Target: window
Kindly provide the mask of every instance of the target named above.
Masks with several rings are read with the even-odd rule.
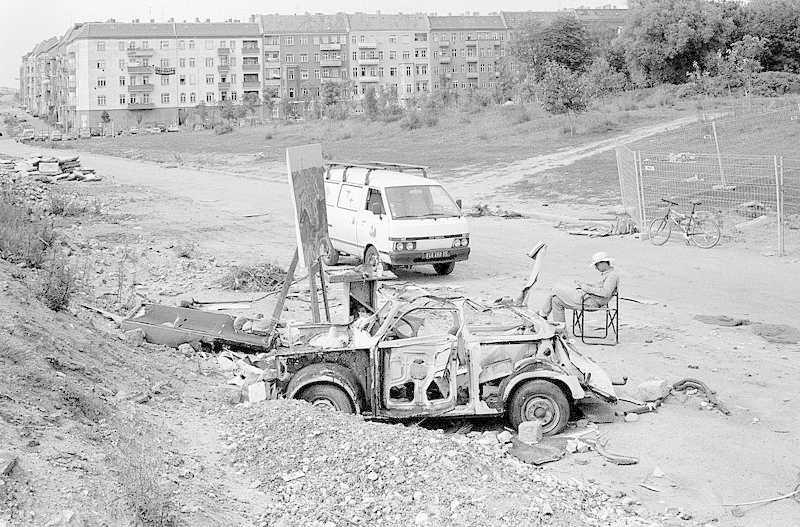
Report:
[[[142,41],[141,42],[141,48],[144,49],[149,49],[150,47],[150,42],[146,40]]]
[[[214,49],[215,43],[213,40],[206,40],[205,43],[205,48],[209,50],[212,49]]]
[[[379,77],[383,77],[384,75],[384,69],[383,67],[379,67],[378,70],[378,75]]]
[[[369,211],[376,215],[384,215],[385,213],[382,197],[380,191],[375,189],[369,189],[367,198],[366,203],[365,210]]]
[[[234,40],[230,40],[229,43],[229,48],[232,50],[236,48],[236,41]]]
[[[390,35],[389,38],[389,42],[390,44],[394,44],[397,43],[397,36],[395,35]]]
[[[214,65],[214,59],[210,57],[207,57],[205,60],[205,66],[208,67],[213,67]]]
[[[355,66],[352,70],[352,75],[354,78],[358,77],[358,68],[356,67]]]
[[[121,51],[125,51],[126,45],[125,41],[122,41],[122,40],[118,42],[118,50]]]
[[[135,94],[131,94],[129,97],[129,103],[131,104],[135,104],[137,103],[137,99]]]
[[[106,79],[103,77],[99,77],[97,80],[97,87],[105,87],[106,85]]]
[[[161,103],[165,104],[169,104],[170,100],[170,94],[168,93],[162,93],[161,96]]]
[[[100,60],[96,61],[96,69],[105,69],[105,61],[103,60]]]
[[[286,36],[284,40],[284,44],[287,45],[291,46],[294,45],[294,37],[292,36]]]
[[[354,51],[352,53],[352,60],[356,61],[358,58],[358,52]]]
[[[179,99],[180,103],[186,103],[186,93],[182,93],[184,92],[180,93]]]
[[[192,68],[196,67],[196,62],[194,57],[192,57],[188,59],[188,61],[189,67]]]
[[[303,63],[307,63],[308,61],[308,55],[304,53],[303,53],[299,55],[300,59],[300,62]]]
[[[96,46],[96,51],[100,52],[104,52],[105,50],[105,41],[97,41]]]
[[[307,96],[309,93],[308,89],[306,88],[302,88],[302,92],[303,96]]]
[[[100,106],[105,106],[106,104],[106,96],[102,95],[97,97],[97,105]]]
[[[319,79],[320,77],[320,70],[318,69],[314,69],[314,77],[315,79]]]
[[[120,94],[119,97],[119,104],[123,105],[127,104],[127,99],[126,94]]]
[[[404,50],[402,54],[402,58],[408,60],[406,59],[410,59],[410,51],[408,50]]]
[[[318,53],[314,53],[314,62],[319,62],[320,60],[320,54]]]
[[[128,49],[134,49],[136,48],[136,44],[135,41],[129,41],[128,45]]]
[[[160,66],[163,68],[168,68],[169,66],[169,59],[167,58],[164,58],[160,59]]]
[[[180,58],[179,61],[179,67],[184,68],[186,67],[186,59],[184,58]]]
[[[119,86],[125,87],[127,79],[126,76],[120,76],[119,79]]]
[[[387,189],[387,200],[392,217],[396,219],[400,218],[433,216],[446,217],[456,217],[461,214],[460,210],[447,192],[440,186],[435,185],[429,186],[424,186],[410,185],[412,186],[393,187]]]
[[[309,74],[307,70],[302,70],[301,73],[301,79],[306,80],[309,78]]]
[[[320,44],[320,38],[317,36],[313,36],[312,41],[314,45],[316,45]],[[324,36],[323,39],[324,41]]]
[[[365,43],[366,40],[364,35],[361,35],[359,38],[359,42],[361,43]]]
[[[120,70],[124,70],[126,66],[125,59],[119,59],[118,64]]]
[[[150,77],[146,75],[143,75],[142,78],[142,84],[150,84]]]
[[[160,43],[160,49],[169,49],[169,40],[161,40]]]
[[[190,95],[190,103],[196,103],[196,94],[195,92],[191,92]]]
[[[412,84],[407,84],[406,83],[405,88],[406,93],[412,93],[413,89],[413,88]]]
[[[206,102],[213,102],[214,100],[214,96],[215,96],[213,92],[207,92],[206,95]]]
[[[229,80],[230,84],[236,84],[236,74],[230,74],[229,76]]]
[[[424,48],[416,48],[414,52],[414,56],[417,58],[426,58],[427,54],[427,50]]]
[[[427,33],[415,33],[414,36],[414,41],[419,42],[425,42],[428,40],[427,35]]]
[[[195,47],[195,41],[193,40],[189,40],[188,43],[188,49],[194,49]]]
[[[293,98],[295,97],[295,93],[294,88],[289,88],[288,90],[288,94],[289,98]]]
[[[180,50],[184,50],[186,46],[186,41],[184,40],[179,40],[178,43],[178,49]]]
[[[237,92],[233,91],[230,94],[230,99],[233,101],[237,101],[238,97]]]
[[[357,186],[342,184],[337,204],[341,208],[348,210],[355,211],[359,209],[359,204],[360,200],[358,198],[362,187]]]
[[[409,65],[405,67],[406,72],[406,76],[411,76],[412,74],[412,67]]]
[[[307,45],[308,43],[308,36],[300,36],[299,39],[299,44],[302,45]]]
[[[226,101],[228,98],[228,92],[226,91],[221,91],[220,94],[220,98],[222,101]]]
[[[206,84],[214,84],[214,75],[212,74],[207,74],[205,78],[206,82]]]
[[[293,63],[294,61],[294,55],[292,54],[286,54],[285,57],[285,61],[288,63]]]
[[[392,50],[390,50],[389,55],[389,59],[392,60],[396,60],[397,55],[396,51]]]
[[[289,80],[294,80],[295,78],[295,71],[293,70],[288,70],[287,72],[287,76]]]
[[[236,57],[230,57],[229,60],[229,65],[231,66],[235,66],[237,61]]]
[[[169,75],[160,75],[161,84],[162,86],[166,86],[169,85],[170,77]]]
[[[186,76],[184,75],[180,75],[179,78],[179,85],[185,85],[186,83]]]
[[[389,72],[390,77],[394,77],[397,76],[397,68],[395,67],[390,67]]]

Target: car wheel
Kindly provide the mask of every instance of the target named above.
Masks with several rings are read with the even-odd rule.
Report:
[[[445,263],[433,264],[433,267],[437,274],[442,275],[450,275],[453,271],[455,266],[455,262],[449,262]]]
[[[316,408],[329,411],[339,411],[347,413],[355,413],[355,408],[347,393],[339,387],[328,384],[315,384],[303,390],[297,398],[304,400],[312,404]]]
[[[320,250],[320,254],[322,258],[323,263],[327,266],[334,266],[338,265],[339,261],[339,253],[332,245],[331,241],[327,239],[321,243]]]
[[[370,245],[365,250],[363,262],[365,267],[370,268],[376,273],[378,272],[378,269],[381,262],[379,253],[376,247]]]
[[[562,389],[553,383],[546,380],[531,380],[526,382],[515,391],[508,404],[507,409],[509,421],[516,430],[522,422],[536,420],[541,422],[543,435],[553,435],[562,431],[567,425],[570,415],[570,404]]]

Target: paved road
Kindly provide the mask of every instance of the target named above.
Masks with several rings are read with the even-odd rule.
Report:
[[[622,278],[622,295],[658,301],[656,305],[622,303],[622,344],[616,347],[586,349],[616,376],[629,375],[633,385],[654,375],[671,381],[694,376],[709,383],[734,413],[729,417],[698,409],[696,399],[666,405],[656,414],[643,416],[638,423],[604,425],[614,450],[639,456],[642,463],[633,467],[604,466],[597,457],[584,467],[567,460],[548,469],[571,476],[590,477],[624,488],[651,507],[663,507],[662,502],[681,504],[705,521],[717,517],[722,525],[743,525],[720,506],[720,502],[743,501],[784,493],[796,483],[800,434],[797,418],[800,413],[800,347],[768,344],[745,328],[717,328],[693,321],[694,314],[725,314],[769,322],[798,325],[797,310],[800,287],[798,261],[764,256],[722,246],[706,252],[677,243],[658,248],[631,238],[579,239],[542,222],[530,220],[477,219],[471,222],[473,254],[468,263],[458,265],[453,275],[443,278],[431,274],[407,273],[401,277],[421,283],[460,285],[471,295],[491,299],[504,294],[515,295],[527,272],[526,249],[543,240],[550,245],[542,279],[533,302],[541,301],[550,285],[565,278],[593,278],[588,262],[591,253],[603,249],[615,256]],[[229,259],[287,261],[295,244],[286,184],[271,180],[186,169],[167,169],[154,164],[83,153],[82,161],[123,186],[131,185],[180,200],[180,208],[170,201],[136,204],[153,215],[152,226],[170,222],[176,236],[193,238],[203,249]],[[790,500],[749,511],[745,525],[800,525],[800,505]],[[653,494],[637,485],[657,465],[678,483],[677,488],[662,482],[663,492]],[[0,141],[0,153],[29,155],[42,149]],[[218,234],[200,234],[199,226],[218,225]],[[269,215],[244,221],[243,215],[261,212]]]

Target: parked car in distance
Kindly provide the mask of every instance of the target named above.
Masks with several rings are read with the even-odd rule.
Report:
[[[78,133],[78,138],[84,139],[85,138],[90,138],[91,134],[90,129],[86,128],[81,128]]]
[[[49,139],[52,141],[61,141],[62,139],[62,133],[58,130],[52,130],[50,133]]]
[[[128,131],[129,134],[132,135],[136,135],[139,133],[139,129],[136,127],[130,127]]]
[[[36,132],[36,135],[35,140],[40,141],[47,141],[49,138],[49,132],[46,130],[41,130]]]
[[[102,129],[98,127],[90,127],[90,136],[95,137],[103,136],[102,135]]]
[[[180,127],[177,125],[172,125],[168,127],[166,131],[169,132],[180,132]]]
[[[32,128],[24,128],[18,137],[18,141],[31,141],[35,139],[35,130]]]
[[[148,133],[155,134],[163,133],[160,127],[156,126],[153,126],[147,129]]]
[[[77,135],[73,132],[67,132],[62,135],[62,140],[75,140],[77,139]]]

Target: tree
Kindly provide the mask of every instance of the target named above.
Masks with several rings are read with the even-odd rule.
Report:
[[[764,69],[771,71],[785,71],[800,73],[800,0],[752,0],[745,9],[746,13],[745,31],[751,35],[762,37],[767,40],[766,52],[763,61]]]
[[[732,44],[721,64],[722,73],[729,81],[733,81],[744,88],[745,96],[749,97],[752,91],[754,75],[762,70],[761,60],[767,51],[768,39],[746,35],[742,39]]]
[[[541,103],[546,112],[553,114],[567,114],[570,128],[570,134],[574,136],[576,115],[587,110],[589,102],[584,83],[579,75],[560,64],[551,63],[546,66],[540,85],[541,91]]]
[[[376,118],[378,110],[378,106],[376,94],[374,87],[370,86],[366,90],[364,95],[363,104],[364,111],[367,117],[371,119]]]
[[[107,110],[104,110],[101,114],[100,118],[102,123],[107,124],[111,122],[111,118]]]
[[[236,118],[236,110],[233,104],[230,100],[224,100],[219,102],[218,106],[221,118],[229,124]]]
[[[572,15],[560,15],[546,26],[535,20],[531,19],[523,23],[521,27],[515,34],[510,45],[510,53],[526,71],[533,73],[536,78],[541,78],[548,63],[558,63],[573,71],[582,71],[591,61],[591,50],[592,44],[587,31],[585,25]]]
[[[658,82],[684,83],[694,62],[703,63],[706,55],[727,45],[736,28],[733,19],[728,16],[729,11],[725,4],[701,0],[631,0],[629,16],[619,41],[625,50],[626,61],[635,80],[650,84]]]
[[[615,70],[604,57],[598,57],[594,61],[585,74],[584,78],[587,90],[593,97],[597,98],[616,93],[625,89],[627,85],[627,78],[625,73]]]
[[[243,98],[242,103],[247,113],[252,117],[260,105],[260,100],[258,94],[254,92],[247,92]]]

